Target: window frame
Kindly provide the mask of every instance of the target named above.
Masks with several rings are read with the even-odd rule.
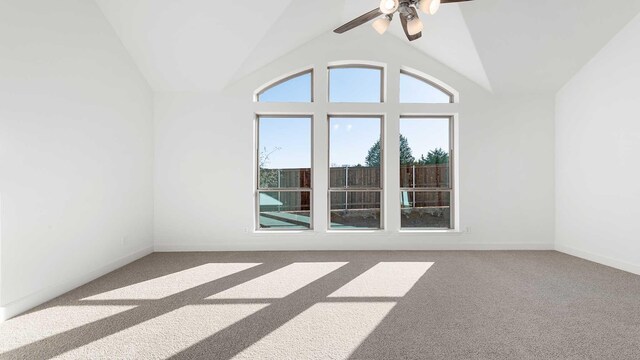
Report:
[[[444,87],[433,81],[425,77],[412,72],[402,68],[400,70],[400,78],[404,75],[411,77],[419,81],[423,82],[449,96],[449,103],[424,103],[402,102],[400,100],[401,93],[400,82],[398,85],[398,104],[421,104],[425,105],[438,104],[452,104],[456,103],[456,95]]]
[[[314,184],[314,115],[306,113],[298,114],[268,114],[256,113],[254,125],[255,127],[255,152],[254,167],[255,171],[254,186],[255,209],[254,220],[255,224],[254,229],[257,232],[289,232],[314,231],[314,200],[313,202]],[[260,188],[260,167],[259,163],[260,153],[260,118],[293,118],[295,119],[308,118],[310,122],[310,186],[307,188]],[[276,228],[262,228],[260,225],[260,194],[263,192],[309,192],[309,227],[296,229]]]
[[[456,172],[455,135],[455,115],[415,114],[408,115],[400,114],[398,124],[400,128],[402,120],[441,119],[448,119],[449,139],[449,161],[448,165],[449,171],[449,182],[448,187],[444,188],[422,187],[403,187],[400,181],[399,185],[400,199],[398,199],[398,204],[400,208],[399,231],[405,232],[418,231],[452,231],[456,229],[457,220],[456,215],[456,190],[457,192],[456,184],[457,176]],[[448,228],[428,227],[402,227],[402,193],[406,191],[415,193],[418,192],[427,192],[431,193],[444,192],[448,192],[450,201],[450,216]],[[400,177],[400,171],[396,176]]]
[[[400,64],[359,59],[339,60],[327,59],[274,78],[256,88],[253,93],[254,101],[252,114],[256,117],[311,117],[311,188],[289,190],[309,191],[310,201],[310,222],[308,228],[260,228],[259,184],[258,156],[260,147],[257,136],[258,131],[254,130],[254,145],[256,150],[254,164],[255,173],[254,196],[254,234],[296,233],[302,236],[315,236],[324,233],[409,233],[439,236],[443,234],[459,234],[465,231],[460,222],[459,143],[459,132],[460,93],[453,87],[428,73]],[[448,188],[428,189],[434,191],[447,191],[450,195],[450,218],[449,227],[402,227],[402,192],[405,188],[392,177],[399,176],[396,161],[388,156],[395,156],[396,150],[388,147],[395,144],[395,140],[386,137],[395,137],[399,132],[400,120],[410,118],[449,118],[450,183]],[[330,159],[330,136],[329,121],[321,121],[331,117],[381,117],[381,149],[380,188],[331,188],[336,192],[374,191],[380,193],[380,228],[331,228]],[[373,69],[380,71],[380,102],[330,102],[331,90],[331,68]],[[311,72],[311,102],[258,102],[258,95],[291,79]],[[449,95],[450,103],[422,103],[400,102],[400,80],[403,75],[411,76]],[[246,226],[245,231],[250,232],[252,227]],[[394,197],[399,207],[395,209]],[[327,149],[320,148],[326,142]],[[320,192],[315,191],[318,184]]]
[[[385,75],[386,67],[384,66],[370,64],[354,63],[350,64],[346,63],[347,64],[339,64],[331,65],[331,64],[327,66],[327,104],[382,104],[386,103],[386,88]],[[380,71],[380,102],[331,102],[331,69],[363,69],[376,70]]]
[[[374,231],[381,231],[385,230],[385,204],[384,200],[385,190],[385,185],[384,181],[385,173],[385,158],[385,115],[381,114],[348,114],[332,113],[327,115],[327,179],[327,231],[336,232]],[[380,184],[379,188],[359,188],[351,189],[348,185],[348,179],[345,179],[345,187],[341,188],[331,187],[331,118],[352,118],[379,119],[380,127]],[[331,194],[335,192],[344,192],[348,194],[350,192],[378,192],[380,195],[380,223],[378,228],[335,229],[331,227]]]
[[[314,92],[315,86],[314,80],[315,82],[314,70],[313,68],[309,68],[304,70],[295,72],[291,74],[285,76],[274,81],[264,85],[258,89],[254,93],[254,102],[259,103],[275,103],[286,104],[290,103],[303,104],[310,104],[315,102],[315,96]],[[306,75],[306,74],[310,74],[310,102],[293,102],[289,101],[275,102],[264,102],[260,101],[260,96],[269,90],[280,85],[298,77]]]

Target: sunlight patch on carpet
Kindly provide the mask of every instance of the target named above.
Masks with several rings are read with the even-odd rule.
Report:
[[[210,263],[192,268],[116,289],[82,299],[85,300],[150,300],[163,298],[192,288],[230,275],[261,264],[259,263]]]
[[[9,351],[66,331],[106,318],[133,308],[135,306],[57,306],[33,312],[16,317],[0,324],[0,353]]]
[[[232,288],[209,297],[208,299],[269,299],[282,298],[309,284],[347,264],[346,262],[320,262],[314,263],[311,262],[307,263],[294,263],[287,266],[244,283]]]
[[[189,305],[152,319],[63,354],[58,359],[165,359],[174,355],[201,341],[240,320],[258,311],[268,305],[264,304],[242,304],[238,305]]]
[[[320,359],[347,359],[378,325],[395,305],[395,302],[379,302],[377,303],[322,303],[314,305],[302,313],[237,355],[234,359],[275,359],[279,360]]]
[[[426,272],[433,264],[432,262],[380,262],[370,269],[336,291],[332,293],[329,297],[401,297],[405,295]]]

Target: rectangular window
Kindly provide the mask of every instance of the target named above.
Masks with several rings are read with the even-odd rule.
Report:
[[[343,66],[329,67],[329,102],[336,103],[379,103],[383,102],[384,86],[383,81],[384,73],[382,68],[370,66],[351,66]]]
[[[329,179],[329,195],[330,229],[382,229],[382,170],[383,160],[382,117],[348,117],[330,116],[329,121],[329,156],[330,160]]]
[[[448,117],[401,117],[400,122],[400,145],[401,227],[412,229],[453,229],[452,202],[453,193],[452,170],[452,119]]]
[[[311,203],[312,193],[311,179],[312,147],[312,118],[308,116],[258,116],[257,121],[257,197],[256,201],[257,209],[257,228],[283,230],[312,229],[312,207]]]

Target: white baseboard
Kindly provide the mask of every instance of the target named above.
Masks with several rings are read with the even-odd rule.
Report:
[[[365,247],[359,246],[354,247],[344,246],[335,247],[329,246],[322,247],[316,246],[297,246],[293,247],[289,246],[284,247],[259,245],[255,244],[241,245],[242,246],[220,243],[210,243],[206,244],[157,244],[153,247],[155,252],[208,252],[231,251],[446,251],[450,250],[463,251],[523,251],[527,250],[542,251],[546,251],[555,250],[554,245],[549,243],[517,244],[492,243],[486,244],[462,243],[438,244],[408,245],[399,244],[379,246],[374,245]]]
[[[631,263],[624,261],[619,260],[605,256],[595,254],[581,250],[569,247],[562,245],[556,244],[555,250],[569,255],[577,257],[611,267],[628,272],[635,274],[640,275],[640,265]]]
[[[150,254],[153,252],[153,247],[147,247],[120,258],[106,265],[77,277],[70,281],[48,287],[0,307],[0,323],[61,295],[117,269],[132,262]]]

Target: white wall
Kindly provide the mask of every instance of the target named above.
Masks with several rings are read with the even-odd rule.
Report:
[[[392,36],[379,36],[366,27],[340,36],[327,33],[218,93],[157,93],[155,97],[155,250],[379,249],[553,249],[554,222],[553,129],[554,95],[494,96],[470,81]],[[462,233],[432,234],[399,232],[399,208],[388,207],[385,232],[326,233],[327,154],[325,145],[327,136],[326,113],[343,111],[387,114],[386,137],[387,169],[397,168],[397,117],[400,111],[459,114],[460,226]],[[312,112],[316,115],[314,133],[316,145],[314,183],[315,231],[294,233],[254,233],[254,113],[258,111]],[[388,82],[393,85],[401,66],[408,66],[434,76],[460,91],[461,104],[402,107],[394,101],[394,87],[389,87],[389,103],[352,106],[319,102],[310,107],[305,105],[253,104],[252,92],[261,85],[284,74],[310,66],[316,69],[316,96],[326,97],[326,63],[339,60],[370,60],[387,64]],[[388,171],[385,178],[387,203],[396,203],[399,196],[397,172]]]
[[[17,0],[0,2],[0,103],[1,295],[0,304],[10,316],[83,283],[152,250],[153,105],[152,93],[103,15],[93,1],[77,0],[35,1],[31,0]]]
[[[640,166],[640,45],[640,16],[638,16],[616,36],[558,93],[556,101],[556,149],[557,153],[556,174],[556,244],[558,250],[617,267],[640,274],[640,220]]]

